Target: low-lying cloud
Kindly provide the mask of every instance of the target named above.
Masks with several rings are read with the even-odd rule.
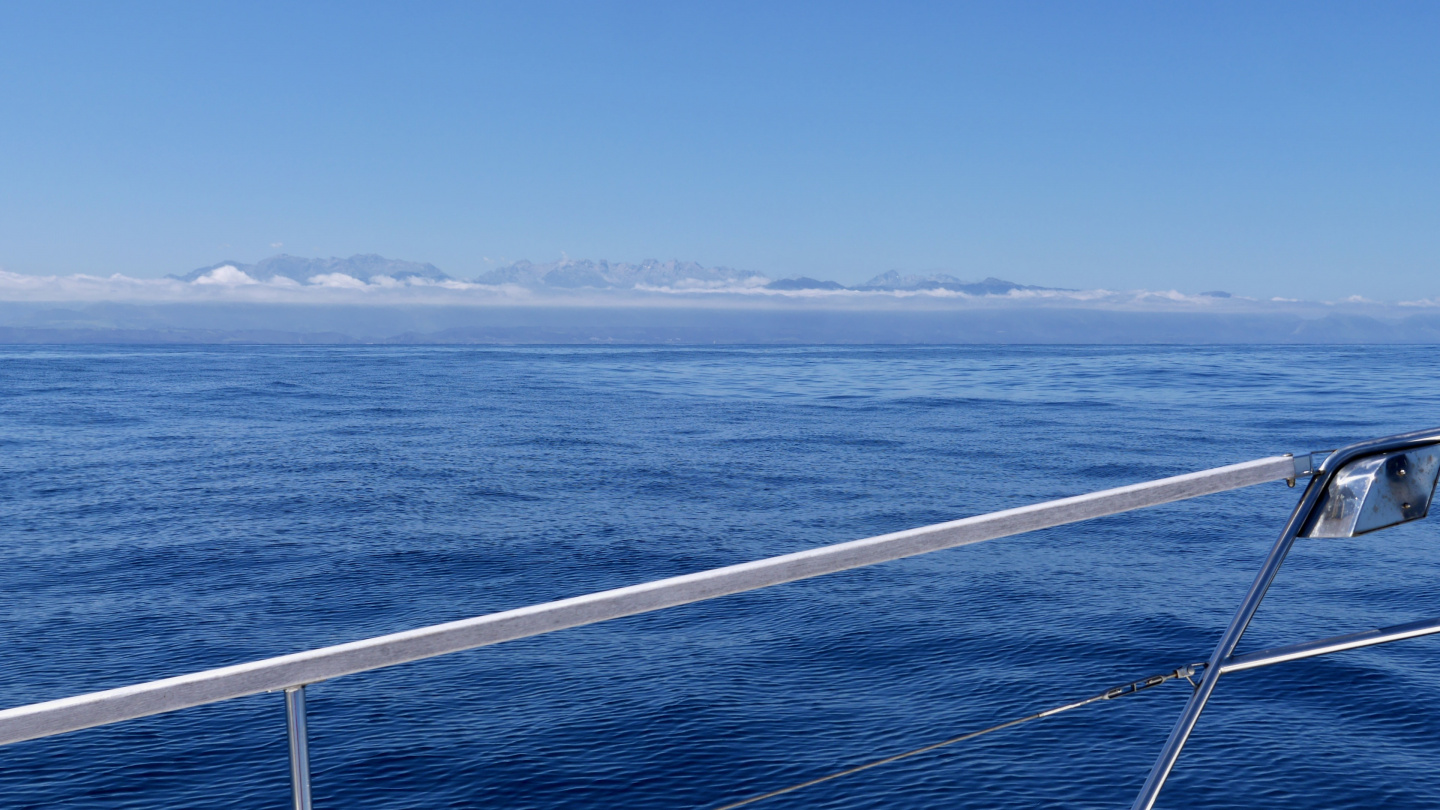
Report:
[[[157,280],[80,274],[40,276],[0,271],[0,343],[637,343],[641,344],[814,343],[1440,343],[1440,297],[1388,303],[1355,297],[1327,302],[1286,298],[1254,299],[1219,291],[1056,289],[992,278],[969,282],[944,273],[917,275],[888,271],[856,286],[804,277],[773,280],[759,273],[680,262],[616,263],[566,260],[545,264],[518,262],[469,279],[456,279],[432,265],[370,256],[323,259],[277,256],[257,263],[225,262]]]
[[[1195,294],[1172,290],[1055,289],[1014,283],[996,279],[967,283],[945,276],[900,276],[894,272],[852,287],[809,279],[772,280],[762,275],[673,262],[638,265],[574,262],[534,265],[522,262],[473,280],[452,279],[430,266],[371,257],[323,260],[276,257],[268,266],[225,263],[178,276],[155,279],[80,274],[43,276],[0,271],[0,302],[100,302],[438,305],[645,306],[791,306],[854,309],[918,306],[925,308],[1065,307],[1163,311],[1238,312],[1314,310],[1375,312],[1440,308],[1440,296],[1387,304],[1355,296],[1341,301],[1307,301],[1290,298],[1255,299],[1218,292]]]

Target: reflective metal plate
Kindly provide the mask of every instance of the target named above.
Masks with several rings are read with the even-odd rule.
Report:
[[[1321,497],[1310,523],[1300,535],[1304,537],[1349,537],[1419,519],[1426,516],[1440,470],[1440,445],[1430,445],[1406,451],[1367,457],[1350,462],[1336,474]]]

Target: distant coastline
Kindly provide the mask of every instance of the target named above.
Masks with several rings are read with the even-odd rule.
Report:
[[[369,255],[324,259],[280,255],[252,264],[228,261],[159,279],[87,276],[31,276],[0,271],[0,344],[146,343],[172,344],[620,344],[1339,344],[1440,343],[1440,299],[1382,303],[1355,298],[1330,302],[1248,298],[1223,291],[1079,290],[1030,285],[992,277],[970,282],[948,273],[908,274],[891,269],[855,286],[804,276],[773,280],[758,273],[678,261],[627,263],[570,259],[543,264],[519,261],[466,280],[455,279],[434,265]]]

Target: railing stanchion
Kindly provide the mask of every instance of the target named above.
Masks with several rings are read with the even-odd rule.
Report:
[[[312,810],[306,710],[305,703],[305,690],[304,685],[285,689],[285,694],[294,810]]]

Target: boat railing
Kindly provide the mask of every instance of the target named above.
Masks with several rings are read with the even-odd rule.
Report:
[[[1314,475],[1327,454],[1281,455],[1035,504],[699,572],[281,656],[0,710],[0,746],[266,692],[284,692],[291,760],[293,804],[297,810],[310,810],[309,756],[305,717],[305,685],[503,642],[692,603],[870,565],[1266,483]],[[1303,649],[1277,661],[1226,659],[1231,668],[1247,668],[1307,656]],[[1376,630],[1350,647],[1395,639],[1373,640]],[[1406,627],[1407,637],[1432,632]]]

